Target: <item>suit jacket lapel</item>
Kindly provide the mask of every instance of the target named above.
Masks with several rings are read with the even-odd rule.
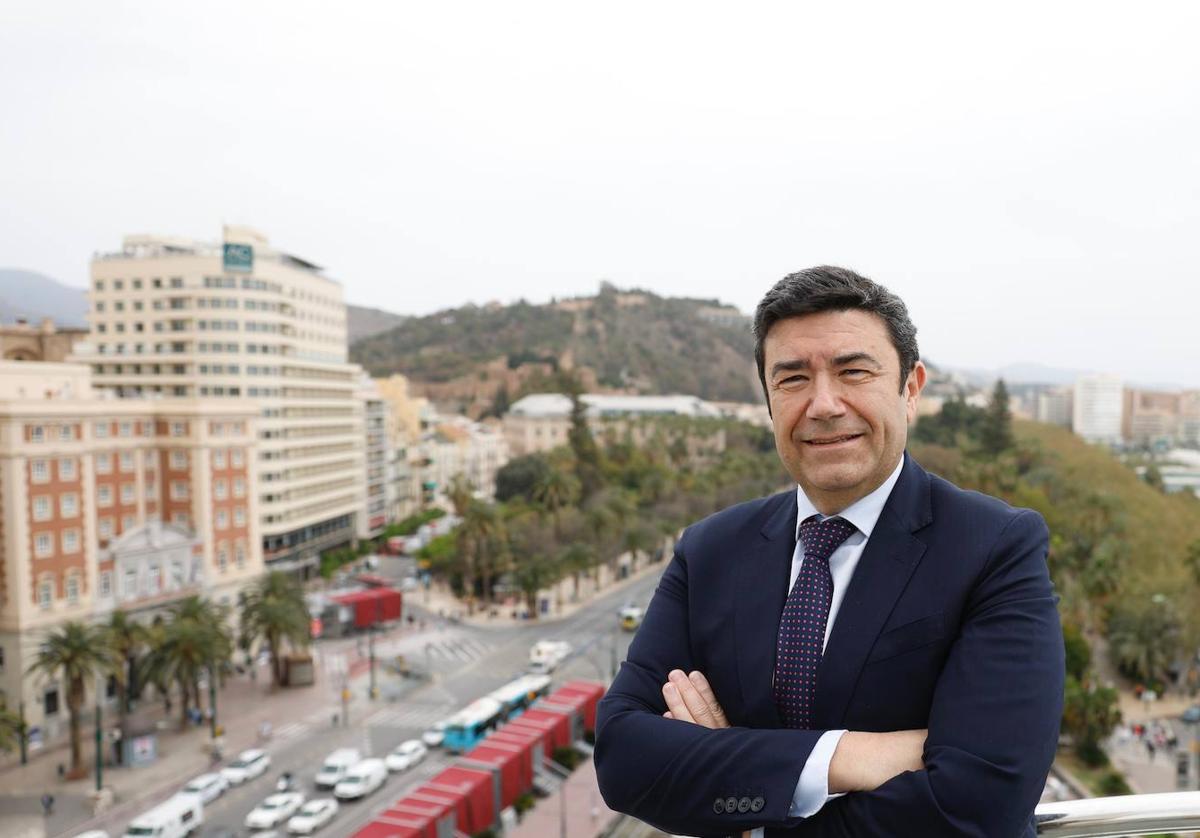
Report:
[[[786,599],[788,579],[794,550],[797,508],[795,494],[778,496],[778,502],[760,531],[758,541],[751,545],[738,569],[734,628],[738,671],[746,717],[740,724],[754,728],[777,728],[783,726],[774,702],[772,689],[779,621]]]
[[[843,725],[844,716],[866,658],[925,551],[926,545],[911,534],[931,521],[928,474],[906,455],[905,466],[862,553],[833,625],[818,672],[814,712],[814,722],[820,729],[837,729]]]

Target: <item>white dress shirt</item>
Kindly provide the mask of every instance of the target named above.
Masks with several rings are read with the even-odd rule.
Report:
[[[833,591],[825,631],[823,647],[827,643],[840,606],[865,546],[903,469],[903,456],[894,471],[877,489],[836,514],[855,526],[857,531],[849,536],[830,556],[829,564],[833,582]],[[829,800],[837,796],[828,793],[828,771],[833,754],[845,730],[831,730],[822,735],[810,753],[798,781],[789,812],[792,817],[808,817],[816,813]],[[796,546],[794,550],[788,584],[789,593],[798,575],[804,560],[804,552],[800,540],[800,523],[814,515],[823,517],[801,489],[797,486]],[[751,831],[751,838],[762,838],[764,831],[760,828]]]

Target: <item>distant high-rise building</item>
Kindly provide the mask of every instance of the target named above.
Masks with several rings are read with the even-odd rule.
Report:
[[[1089,375],[1078,378],[1074,385],[1072,427],[1076,434],[1091,442],[1117,443],[1122,439],[1123,387],[1121,378],[1109,375]]]
[[[78,358],[92,363],[96,385],[124,396],[250,398],[259,406],[257,484],[263,553],[270,566],[285,569],[314,568],[319,551],[354,539],[366,510],[363,403],[356,396],[361,369],[347,362],[346,312],[341,286],[310,261],[270,247],[266,237],[250,228],[227,226],[219,243],[176,237],[143,235],[127,236],[118,252],[97,255],[92,261],[89,297],[90,350]]]
[[[1151,391],[1125,388],[1122,421],[1122,436],[1127,441],[1143,445],[1163,444],[1170,445],[1177,438],[1180,409],[1180,394],[1176,392]]]
[[[1070,427],[1072,422],[1073,402],[1073,391],[1065,388],[1054,388],[1040,391],[1037,395],[1034,418],[1040,422],[1066,427]]]

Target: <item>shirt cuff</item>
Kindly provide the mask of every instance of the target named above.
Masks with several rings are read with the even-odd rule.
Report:
[[[831,799],[841,795],[830,795],[828,789],[828,776],[830,763],[837,746],[846,730],[832,730],[826,732],[820,737],[810,753],[798,781],[788,814],[791,817],[807,818],[815,814]]]

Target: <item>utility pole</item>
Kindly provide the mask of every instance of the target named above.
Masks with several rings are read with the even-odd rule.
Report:
[[[102,790],[103,742],[103,738],[101,698],[98,690],[96,699],[95,716],[95,789],[98,793]]]
[[[217,730],[218,726],[217,713],[216,684],[216,667],[210,664],[209,673],[209,699],[210,721],[210,733],[213,741],[217,740]]]
[[[19,730],[18,734],[20,757],[20,765],[26,765],[28,761],[27,746],[27,730],[25,718],[25,704],[23,700],[19,702]]]

